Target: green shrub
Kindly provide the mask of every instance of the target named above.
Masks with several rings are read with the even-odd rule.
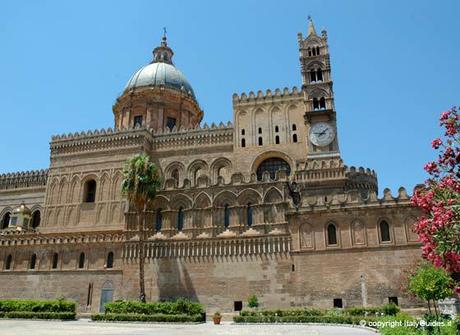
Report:
[[[284,310],[280,309],[274,310],[263,310],[259,311],[243,310],[240,313],[241,316],[280,316],[278,317],[287,316],[320,316],[324,314],[324,312],[318,309],[309,309],[303,308],[305,309],[288,309]]]
[[[205,312],[201,304],[181,298],[173,301],[157,302],[145,303],[138,301],[117,301],[105,304],[105,309],[106,313],[119,314],[137,314],[154,315],[158,314],[165,315],[198,315]]]
[[[361,320],[374,321],[375,318],[364,317],[342,316],[329,316],[321,315],[323,316],[311,315],[286,315],[282,316],[268,315],[249,315],[245,316],[241,315],[234,317],[234,322],[239,323],[323,323],[346,324],[350,324],[357,325]]]
[[[392,316],[396,315],[400,310],[399,307],[392,303],[379,307],[355,307],[344,309],[344,313],[353,316],[382,316],[380,315]]]
[[[11,312],[15,311],[28,312],[48,312],[55,313],[66,312],[75,313],[76,309],[76,303],[72,301],[68,301],[63,299],[59,299],[57,300],[0,300],[0,312]]]
[[[0,312],[0,318],[11,318],[34,319],[49,319],[70,320],[75,320],[76,312],[41,312],[19,311],[10,311],[8,312]]]
[[[257,308],[259,305],[258,299],[256,295],[252,294],[254,295],[250,295],[247,300],[248,304],[248,307],[253,308]]]
[[[132,313],[128,314],[106,313],[101,313],[99,314],[93,314],[90,318],[94,321],[131,321],[154,322],[181,322],[179,323],[188,322],[202,322],[203,320],[201,315],[171,314],[140,314]]]

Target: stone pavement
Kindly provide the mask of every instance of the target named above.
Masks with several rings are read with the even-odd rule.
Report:
[[[239,325],[228,322],[223,322],[221,326],[216,326],[209,322],[205,324],[183,325],[185,324],[156,324],[134,323],[114,323],[92,322],[86,319],[82,319],[77,321],[42,321],[20,320],[0,320],[0,335],[21,335],[25,334],[42,335],[131,335],[212,335],[229,335],[233,334],[242,335],[282,335],[286,334],[293,335],[371,335],[376,333],[369,330],[358,328],[335,326],[303,325]]]

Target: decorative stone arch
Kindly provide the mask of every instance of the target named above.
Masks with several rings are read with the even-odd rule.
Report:
[[[58,203],[61,204],[67,203],[68,198],[68,194],[69,184],[66,176],[62,177],[59,183],[59,187],[57,197]]]
[[[387,244],[388,243],[394,243],[394,235],[393,228],[394,228],[391,222],[388,217],[380,217],[377,221],[378,242],[381,243]],[[386,229],[384,225],[385,221],[388,226],[388,234],[389,240],[385,240],[385,234],[384,229]]]
[[[192,208],[193,201],[188,195],[181,193],[179,193],[172,197],[172,198],[170,202],[170,207],[174,209],[178,209],[181,207],[184,209],[188,209]]]
[[[13,210],[14,209],[8,206],[9,207],[5,207],[0,213],[0,228],[2,228],[3,229],[8,227],[8,222],[5,221],[8,220],[9,222],[9,219]]]
[[[225,190],[217,194],[214,198],[213,203],[213,207],[223,207],[227,204],[232,205],[236,204],[237,195],[231,191]]]
[[[322,41],[320,37],[318,36],[310,35],[307,41],[306,39],[304,42],[304,48],[313,47],[317,47],[317,46],[321,47],[323,42]]]
[[[211,206],[211,199],[207,193],[203,192],[202,192],[196,196],[193,204],[193,208],[203,209]]]
[[[341,243],[340,238],[340,230],[339,226],[335,221],[331,220],[330,220],[325,223],[324,227],[324,231],[325,241],[327,247],[334,247],[340,246]],[[335,244],[334,241],[333,232],[335,232]],[[330,228],[334,226],[334,229]]]
[[[116,171],[112,178],[112,183],[110,195],[110,199],[117,200],[121,200],[122,196],[121,189],[121,185],[123,178],[123,173],[119,170],[117,171]]]
[[[227,158],[223,157],[222,157],[215,159],[211,164],[210,169],[211,173],[212,183],[215,184],[218,182],[218,178],[222,176],[224,183],[228,183],[229,182],[231,177],[232,165],[231,161]]]
[[[310,94],[311,97],[314,98],[319,98],[324,97],[324,98],[328,97],[328,92],[326,90],[319,88],[315,88]]]
[[[351,222],[352,241],[353,245],[367,245],[367,232],[365,223],[362,220],[354,218]]]
[[[79,202],[80,197],[79,199],[81,181],[79,176],[78,175],[74,175],[76,176],[73,176],[70,183],[69,200],[70,203],[74,203]]]
[[[110,194],[109,196],[110,184],[110,177],[108,173],[107,172],[103,172],[100,178],[99,187],[98,194],[99,192],[98,200],[100,201],[109,200]]]
[[[299,243],[299,249],[313,249],[315,245],[313,228],[310,222],[303,222],[299,227],[298,233]]]
[[[253,189],[249,188],[248,188],[244,190],[238,195],[237,200],[238,204],[243,206],[248,204],[249,203],[252,205],[256,205],[261,203],[262,197],[260,193]]]
[[[283,197],[282,192],[278,189],[276,187],[272,186],[265,192],[263,203],[265,204],[270,203],[278,203],[282,201],[283,201]]]
[[[32,216],[30,224],[31,229],[32,228],[36,228],[41,225],[42,215],[43,211],[41,205],[37,204],[35,204],[30,208]],[[1,215],[0,217],[1,219]]]
[[[150,206],[152,210],[163,209],[161,210],[169,209],[170,205],[170,201],[169,200],[166,196],[157,194],[154,199]]]
[[[413,227],[414,225],[417,221],[417,217],[416,217],[412,215],[408,215],[404,220],[404,224],[406,231],[407,241],[410,242],[418,242],[418,234],[414,232],[413,231]]]
[[[251,164],[251,173],[253,174],[257,174],[257,170],[260,165],[261,164],[266,160],[272,158],[279,158],[285,161],[289,165],[291,174],[294,172],[295,163],[293,159],[291,157],[284,153],[280,151],[271,150],[262,153],[255,158]]]
[[[79,201],[81,202],[85,202],[85,198],[84,200],[86,189],[87,183],[92,180],[94,180],[96,184],[94,199],[94,203],[98,198],[98,194],[100,191],[100,179],[98,175],[94,173],[89,173],[82,178],[80,184],[80,194]]]
[[[209,169],[208,164],[203,160],[199,159],[194,161],[190,164],[189,165],[187,169],[187,177],[191,182],[192,180],[192,185],[196,185],[199,177],[202,175],[209,175]]]
[[[325,64],[323,62],[316,60],[311,62],[310,62],[306,68],[307,71],[315,70],[319,69],[324,70],[325,68]]]
[[[186,178],[185,173],[186,169],[184,164],[180,162],[176,161],[169,164],[168,164],[164,171],[165,175],[165,180],[170,179],[176,179],[176,185],[179,186],[181,181]]]
[[[56,204],[59,198],[58,191],[59,179],[56,177],[54,177],[51,181],[48,188],[47,187],[48,199],[48,204],[52,204],[52,205]]]

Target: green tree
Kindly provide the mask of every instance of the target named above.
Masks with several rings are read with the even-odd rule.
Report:
[[[253,294],[249,296],[247,300],[248,304],[249,307],[252,308],[257,308],[259,305],[258,299],[256,295]]]
[[[126,161],[123,171],[123,178],[121,186],[122,193],[127,196],[130,210],[133,209],[136,211],[139,237],[139,284],[140,290],[139,299],[145,303],[145,293],[144,270],[145,257],[144,253],[145,227],[145,211],[150,202],[153,201],[160,186],[160,179],[157,168],[154,163],[150,162],[149,157],[144,154],[134,156]]]
[[[437,301],[444,299],[452,295],[452,288],[454,284],[451,278],[443,268],[436,268],[432,265],[428,263],[422,263],[410,277],[408,287],[409,291],[421,299],[427,301],[430,314],[431,312],[431,302],[437,317],[438,314]]]

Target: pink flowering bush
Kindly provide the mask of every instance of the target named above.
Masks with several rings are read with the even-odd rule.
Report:
[[[423,245],[422,249],[423,257],[429,260],[437,267],[441,267],[451,273],[460,271],[460,119],[457,106],[450,110],[442,113],[440,119],[440,124],[445,130],[443,136],[432,141],[432,147],[439,152],[438,159],[425,165],[425,169],[431,177],[425,182],[425,188],[417,188],[411,201],[424,212],[414,226],[414,231],[419,235],[419,239]],[[460,293],[460,286],[455,290]]]

